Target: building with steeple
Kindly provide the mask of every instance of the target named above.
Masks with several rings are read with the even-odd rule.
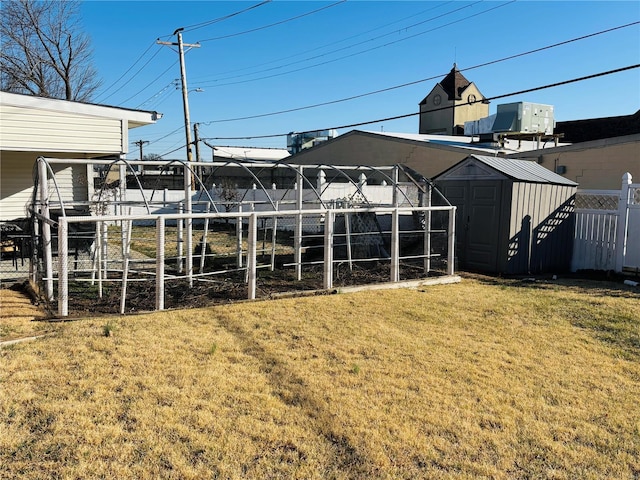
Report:
[[[478,89],[474,83],[469,81],[457,68],[455,62],[452,69],[419,104],[420,111],[419,128],[419,134],[464,135],[464,122],[480,119],[489,116],[489,102]]]

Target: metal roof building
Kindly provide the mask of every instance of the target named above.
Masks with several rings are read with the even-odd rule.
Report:
[[[570,267],[574,220],[574,198],[578,184],[552,172],[534,162],[478,155],[471,155],[433,178],[435,183],[450,202],[458,208],[456,215],[456,245],[458,268],[465,270],[507,274],[523,274],[568,271]]]

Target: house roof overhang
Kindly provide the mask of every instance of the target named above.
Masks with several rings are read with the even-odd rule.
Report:
[[[129,129],[154,123],[162,117],[161,113],[154,111],[137,110],[98,104],[78,102],[11,93],[2,91],[0,94],[0,103],[7,105],[18,107],[40,109],[63,112],[96,117],[111,118],[121,119],[126,121]]]

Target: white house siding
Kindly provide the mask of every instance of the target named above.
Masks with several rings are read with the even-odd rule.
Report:
[[[36,158],[32,155],[22,154],[20,155],[3,155],[0,161],[0,187],[3,197],[0,201],[0,221],[13,219],[27,216],[27,205],[31,202],[34,182],[32,174]],[[85,165],[75,165],[73,166],[53,166],[62,201],[66,204],[73,202],[88,201],[87,174],[87,169]],[[54,200],[59,201],[54,182],[50,179],[48,183],[49,194]]]
[[[55,173],[55,185],[52,179],[49,179],[48,186],[49,195],[55,202],[59,197],[66,204],[70,204],[73,202],[86,202],[88,199],[87,176],[87,171],[85,165],[77,165],[69,166],[64,168],[60,164],[52,166]],[[60,196],[58,197],[58,190]]]
[[[127,151],[127,140],[122,134],[128,130],[122,127],[122,123],[120,119],[97,117],[66,112],[58,112],[42,109],[17,107],[10,105],[0,105],[0,115],[2,119],[2,150],[8,150],[42,152],[91,152],[118,153]]]
[[[0,160],[0,191],[2,195],[0,202],[0,220],[9,220],[26,216],[26,204],[30,202],[33,182],[32,177],[25,172],[31,172],[31,169],[25,169],[24,158],[3,154]]]

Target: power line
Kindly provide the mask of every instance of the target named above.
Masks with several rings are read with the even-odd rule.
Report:
[[[466,102],[454,106],[456,107],[473,104],[484,101],[489,101],[523,94],[541,90],[575,83],[634,69],[639,68],[640,64],[636,64],[620,68],[563,81],[545,85],[485,98],[471,102]],[[319,128],[295,133],[305,133],[326,130],[351,128],[376,123],[401,119],[419,115],[421,112],[410,113],[367,121],[325,128]],[[202,140],[243,140],[269,138],[287,136],[290,132],[286,133],[239,137],[203,137]],[[445,110],[455,108],[452,106],[447,106],[429,110],[431,112]]]
[[[228,19],[262,6],[268,4],[273,0],[266,0],[251,6],[244,9],[221,17],[203,22],[196,24],[184,27],[184,31],[185,33],[211,25]]]
[[[211,41],[224,39],[238,36],[269,28],[283,24],[321,11],[335,6],[340,4],[346,2],[346,0],[340,0],[334,3],[309,12],[305,13],[286,19],[270,24],[244,31],[226,35],[199,40],[200,43]]]
[[[163,75],[173,68],[178,61],[179,60],[176,60],[165,70],[161,73],[153,80],[148,84],[137,92],[121,102],[123,104],[128,101],[134,98],[148,88],[159,80],[162,75]]]
[[[251,69],[291,59],[292,58],[307,54],[311,52],[324,49],[347,41],[358,37],[404,21],[418,16],[446,5],[454,2],[456,0],[452,0],[419,12],[389,23],[384,24],[348,37],[313,48],[307,49],[303,52],[272,60],[248,67],[245,67],[219,73],[219,76]],[[413,26],[408,26],[403,29],[406,30]]]
[[[461,22],[506,6],[517,0],[510,0],[510,1],[454,21],[447,23],[422,32],[364,50],[333,59],[288,71],[246,80],[219,84],[204,82],[192,82],[196,84],[209,87],[217,87],[234,85],[258,81],[285,75],[332,63],[366,53],[420,36]]]
[[[137,110],[154,99],[160,96],[165,93],[170,87],[174,87],[175,90],[179,84],[179,81],[180,80],[176,79],[171,82],[165,86],[159,91],[155,94],[137,106],[136,105]],[[157,105],[159,102],[155,104]]]
[[[399,29],[380,35],[337,49],[310,57],[262,70],[261,72],[255,72],[219,78],[215,80],[215,82],[234,79],[248,76],[284,68],[297,64],[314,60],[346,50],[392,35],[399,33]],[[422,24],[430,22],[473,6],[482,2],[484,0],[479,0],[474,3],[463,6],[442,14],[405,27],[401,30],[408,30]],[[334,44],[339,43],[346,40],[340,40],[342,41],[319,47],[313,50],[322,49]],[[280,60],[275,60],[267,63],[274,63],[280,61]],[[256,67],[248,67],[242,70],[250,69]],[[204,81],[199,82],[193,82],[196,83],[207,83]],[[282,59],[283,60],[287,60],[290,57]],[[227,85],[229,84],[223,84],[217,86]]]
[[[158,142],[172,135],[173,135],[184,128],[182,125],[174,130],[155,140],[150,141],[150,145]]]
[[[99,98],[101,98],[112,88],[126,76],[135,66],[147,53],[155,44],[155,42],[153,42],[133,63],[119,78],[108,87],[104,90]],[[103,100],[101,101],[105,101],[118,91],[114,92]],[[136,76],[138,72],[137,71]]]
[[[107,97],[104,99],[106,100],[114,95],[120,91],[134,79],[138,74],[142,72],[145,67],[158,55],[159,51],[158,49],[138,70],[135,74],[125,82],[117,89],[113,92]]]
[[[163,157],[170,154],[182,149],[186,146],[183,145],[180,145],[179,147],[172,150],[168,152],[164,153],[158,156]]]
[[[262,114],[201,122],[204,125],[260,118],[288,113],[340,103],[411,86],[440,78],[446,74],[441,74],[425,78],[365,93],[320,103]],[[640,24],[640,20],[631,23],[614,27],[549,45],[535,49],[486,62],[462,69],[459,71],[464,72],[495,64],[536,53],[593,37],[636,25]]]
[[[271,2],[273,0],[266,0],[260,3],[231,14],[215,19],[185,27],[185,31],[190,31],[210,25],[219,22],[261,6]],[[133,63],[120,77],[102,92],[101,98],[128,74],[142,59],[156,43],[155,40]],[[131,78],[108,96],[101,101],[105,101],[110,98],[133,80],[151,61],[159,53],[160,49],[159,48],[150,59],[143,65],[138,70]],[[171,37],[173,34],[160,37],[159,38]]]

